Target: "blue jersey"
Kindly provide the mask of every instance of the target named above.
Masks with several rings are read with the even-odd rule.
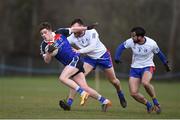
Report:
[[[66,65],[70,64],[70,63],[73,59],[74,57],[79,56],[79,54],[73,51],[71,46],[68,41],[67,38],[66,38],[69,32],[69,30],[67,29],[62,29],[58,30],[58,32],[55,32],[54,40],[53,44],[58,48],[58,52],[55,56],[56,59],[64,65]],[[40,48],[41,50],[41,54],[45,54],[45,49],[48,44],[52,44],[53,43],[49,42],[48,43],[44,41],[41,44]]]

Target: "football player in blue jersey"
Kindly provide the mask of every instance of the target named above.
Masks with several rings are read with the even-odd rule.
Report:
[[[78,32],[73,33],[68,37],[67,38],[70,44],[75,45],[75,47],[79,48],[78,50],[74,49],[76,52],[84,55],[84,65],[85,73],[83,74],[87,75],[93,70],[94,70],[98,67],[100,67],[103,71],[112,85],[115,87],[121,106],[124,108],[127,106],[127,103],[124,96],[120,82],[116,76],[114,70],[110,53],[105,46],[101,41],[99,37],[99,35],[95,29],[90,29],[92,30],[86,30]],[[69,96],[67,100],[62,100],[62,104],[63,102],[65,103],[61,106],[64,110],[66,106],[72,106],[76,93],[74,90],[70,90]],[[83,27],[84,25],[83,21],[81,19],[77,18],[73,20],[71,24],[71,27]]]
[[[156,54],[164,64],[167,71],[170,71],[170,69],[168,65],[168,62],[165,56],[159,48],[156,42],[152,39],[146,36],[145,35],[146,32],[145,31],[142,27],[134,27],[131,31],[131,38],[130,38],[124,42],[119,45],[116,51],[115,58],[115,62],[117,63],[121,62],[120,57],[124,49],[125,50],[127,48],[131,48],[133,53],[132,61],[129,78],[129,87],[131,96],[137,101],[145,105],[146,105],[148,114],[149,113],[152,112],[153,108],[152,104],[138,91],[141,83],[144,87],[146,91],[150,96],[152,99],[154,106],[156,112],[159,113],[161,112],[161,108],[156,96],[155,90],[152,84],[150,83],[152,79],[154,71],[155,71],[155,65],[153,61],[153,57],[155,53]]]
[[[90,96],[98,100],[102,105],[102,111],[106,111],[112,104],[111,101],[105,98],[96,91],[88,86],[85,79],[84,72],[83,63],[79,54],[73,51],[71,46],[68,41],[66,37],[70,34],[74,32],[77,32],[82,30],[91,29],[93,28],[93,24],[92,26],[64,28],[58,30],[58,33],[52,31],[52,28],[49,22],[44,22],[40,24],[39,28],[41,37],[43,38],[40,48],[42,56],[45,62],[45,63],[49,63],[53,57],[54,57],[65,66],[60,75],[59,78],[60,81],[67,86],[73,89],[78,93],[80,94],[81,98],[81,100],[80,105],[84,105],[88,98]],[[66,110],[70,110],[70,107],[69,109],[67,108]],[[58,104],[62,104],[61,102]]]

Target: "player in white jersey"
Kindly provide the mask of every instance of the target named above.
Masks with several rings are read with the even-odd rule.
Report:
[[[80,49],[74,51],[81,54],[85,54],[84,61],[84,63],[85,75],[89,74],[94,68],[95,70],[97,66],[101,67],[103,69],[109,80],[113,85],[116,89],[118,96],[119,99],[122,107],[125,108],[127,105],[125,98],[120,85],[120,82],[116,77],[112,63],[111,57],[109,52],[107,50],[103,43],[100,41],[99,36],[96,30],[94,29],[90,30],[87,30],[79,32],[74,33],[72,34],[67,38],[71,45],[72,44],[73,44]],[[65,105],[70,106],[71,106],[76,93],[73,89],[72,91],[71,89],[69,97],[66,105],[66,101],[63,102],[65,103],[61,106],[65,111],[66,109]],[[84,26],[83,23],[81,19],[76,19],[72,22],[71,26],[73,27]]]
[[[166,58],[162,52],[159,48],[155,41],[150,38],[145,36],[145,30],[141,27],[136,27],[131,30],[131,38],[127,40],[119,45],[116,51],[115,58],[115,62],[118,63],[120,62],[120,57],[124,49],[129,48],[131,48],[133,53],[132,62],[130,71],[129,82],[129,87],[131,96],[137,101],[141,103],[146,105],[147,109],[148,114],[149,113],[153,110],[153,106],[152,105],[139,91],[140,84],[144,84],[143,85],[147,93],[149,94],[153,101],[155,110],[158,113],[162,112],[161,111],[160,105],[156,97],[156,94],[153,86],[150,82],[152,78],[153,74],[153,73],[155,70],[155,66],[153,61],[153,57],[155,53],[158,56],[165,66],[167,71],[170,71],[170,69],[168,65],[168,62]]]

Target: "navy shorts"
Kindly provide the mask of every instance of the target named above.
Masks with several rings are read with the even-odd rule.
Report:
[[[141,79],[145,71],[148,71],[152,73],[152,75],[155,71],[155,67],[153,66],[147,66],[149,67],[139,68],[131,68],[130,70],[129,77],[141,78],[139,79]]]
[[[78,73],[77,71],[74,75],[70,76],[73,77],[80,73],[81,72],[83,72],[84,74],[85,71],[83,66],[84,62],[83,61],[79,56],[75,56],[74,58],[73,56],[73,59],[70,63],[69,65],[78,69]]]

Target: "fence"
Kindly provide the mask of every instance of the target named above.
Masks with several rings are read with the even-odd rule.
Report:
[[[26,75],[30,76],[37,75],[46,75],[59,74],[63,68],[63,65],[59,64],[57,61],[53,60],[51,64],[48,65],[43,62],[43,58],[42,60],[41,57],[37,58],[29,57],[17,57],[19,58],[13,57],[15,58],[9,57],[1,57],[0,62],[0,76],[11,75]],[[177,73],[169,73],[163,74],[165,73],[159,74],[155,74],[155,79],[164,79],[177,78],[177,80],[180,76],[180,72],[175,72]],[[116,72],[116,75],[121,78],[128,78],[128,71],[126,72]],[[101,78],[101,73],[99,69],[95,69],[97,70],[92,74],[95,74],[95,79],[98,80],[100,76]]]

